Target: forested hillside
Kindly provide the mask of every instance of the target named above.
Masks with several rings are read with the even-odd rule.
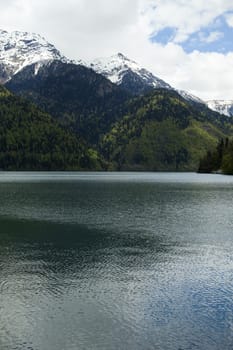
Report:
[[[92,144],[98,144],[99,135],[108,131],[111,124],[116,121],[115,117],[123,114],[122,110],[124,103],[131,95],[120,88],[101,75],[96,73],[92,69],[79,65],[69,64],[58,61],[53,61],[44,65],[35,73],[37,66],[36,64],[27,67],[14,76],[5,86],[13,92],[29,99],[38,105],[44,111],[49,113],[63,125],[67,125]]]
[[[156,89],[142,96],[134,97],[92,70],[82,66],[54,61],[42,66],[35,75],[36,65],[29,66],[17,74],[7,85],[14,92],[31,100],[52,116],[55,125],[61,124],[76,145],[70,153],[81,154],[75,150],[81,147],[85,155],[78,159],[78,166],[87,169],[130,170],[171,171],[196,171],[199,166],[200,159],[210,150],[216,147],[220,138],[231,137],[233,128],[232,118],[221,116],[217,113],[212,111],[202,104],[194,101],[188,101],[175,91],[166,89]],[[77,168],[77,158],[74,162],[68,162],[72,167]],[[61,143],[57,139],[59,150],[60,155]],[[66,167],[65,158],[61,166]]]
[[[97,152],[88,147],[84,141],[76,135],[60,126],[52,117],[47,114],[40,111],[37,107],[21,98],[14,96],[7,90],[0,86],[0,169],[5,170],[59,170],[100,169],[102,166],[99,161]]]
[[[224,139],[221,139],[215,148],[210,151],[207,152],[200,162],[199,171],[201,173],[214,173],[212,172],[222,173],[230,175],[233,175],[233,140],[229,140],[228,138]]]
[[[178,171],[191,170],[197,170],[200,159],[207,151],[213,148],[217,144],[219,139],[225,135],[231,135],[232,131],[232,123],[231,119],[223,118],[221,119],[217,113],[212,112],[205,107],[200,105],[190,104],[179,96],[176,92],[161,90],[157,90],[147,95],[132,100],[128,103],[127,108],[128,113],[112,126],[111,130],[101,139],[101,150],[105,158],[118,169],[137,170],[174,170]]]

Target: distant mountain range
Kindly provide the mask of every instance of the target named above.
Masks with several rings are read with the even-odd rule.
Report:
[[[208,108],[207,103],[187,92],[175,89],[165,82],[120,53],[107,59],[99,59],[89,63],[71,61],[64,56],[52,45],[39,35],[26,33],[0,31],[0,81],[11,92],[34,103],[41,111],[26,106],[30,113],[26,118],[27,130],[34,130],[38,142],[46,143],[46,154],[30,155],[34,148],[27,145],[27,157],[22,154],[19,168],[31,169],[29,159],[33,159],[31,168],[36,169],[36,159],[40,169],[48,169],[50,158],[53,169],[65,168],[86,169],[139,170],[196,170],[201,157],[218,142],[219,138],[231,136],[233,127],[233,118],[228,118]],[[43,140],[42,132],[37,135],[35,131],[38,126],[36,118],[32,117],[32,126],[29,122],[31,113],[48,113],[50,130],[54,121],[55,135],[59,134],[61,144],[57,144],[57,154],[55,150],[59,137],[56,137],[52,144],[54,155],[49,157],[48,151],[51,140]],[[22,104],[28,105],[26,101],[14,104],[13,110],[8,106],[9,98],[4,99],[6,125],[12,113],[18,116],[17,107],[23,113]],[[23,144],[21,137],[25,140],[23,125],[17,122],[14,126],[12,140],[17,139],[19,145]],[[62,155],[63,141],[71,145],[63,147],[66,155],[73,142],[77,151],[70,151],[70,158]],[[5,163],[7,168],[15,168],[8,159],[15,159],[11,153],[11,146],[7,145],[10,156]],[[4,97],[8,94],[7,90],[2,90]],[[26,142],[32,143],[27,135]],[[16,98],[11,95],[10,100]]]
[[[108,79],[113,83],[118,85],[134,94],[138,95],[156,88],[172,89],[176,91],[187,100],[199,103],[206,103],[209,108],[222,114],[229,116],[233,115],[233,101],[221,101],[215,100],[206,102],[191,94],[185,91],[175,89],[167,83],[136,63],[125,56],[121,52],[108,58],[97,59],[92,62],[87,63],[81,60],[77,61],[71,60],[62,55],[56,48],[40,35],[32,33],[15,31],[10,33],[0,29],[0,83],[4,83],[10,80],[11,78],[25,67],[37,63],[35,67],[35,74],[38,72],[39,68],[49,61],[58,60],[64,63],[74,63],[83,65],[91,68]]]

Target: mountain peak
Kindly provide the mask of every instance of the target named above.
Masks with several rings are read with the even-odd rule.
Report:
[[[118,56],[118,57],[123,59],[127,59],[127,57],[121,53],[119,51],[116,56]]]
[[[130,90],[134,89],[133,93],[138,94],[142,93],[150,88],[162,88],[171,89],[171,86],[162,80],[157,77],[134,61],[130,59],[121,53],[117,53],[117,54],[109,57],[101,58],[94,60],[89,66],[98,73],[103,75],[111,81],[116,84],[121,86],[126,89]]]
[[[60,60],[64,62],[68,61],[66,57],[62,56],[60,52],[56,49],[54,45],[50,44],[45,38],[38,34],[18,31],[8,32],[1,29],[0,32],[0,83],[4,83],[8,80],[15,74],[26,66],[38,62],[42,62],[52,60]]]
[[[126,62],[124,61],[129,62],[132,64],[133,63],[139,67],[139,66],[136,62],[131,59],[130,59],[125,55],[122,53],[117,53],[116,55],[112,55],[111,57],[112,59],[116,58],[115,59],[117,58],[120,59],[120,60]]]

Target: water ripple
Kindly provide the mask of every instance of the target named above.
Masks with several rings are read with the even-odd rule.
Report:
[[[180,174],[114,174],[110,175],[88,174],[36,174],[13,174],[0,176],[0,194],[1,198],[0,217],[0,350],[78,350],[142,350],[193,350],[231,350],[233,346],[233,261],[232,178]]]

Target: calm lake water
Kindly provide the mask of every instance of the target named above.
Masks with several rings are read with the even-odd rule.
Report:
[[[192,350],[232,350],[233,346],[233,177],[214,175],[151,173],[8,173],[0,172],[0,350]]]

